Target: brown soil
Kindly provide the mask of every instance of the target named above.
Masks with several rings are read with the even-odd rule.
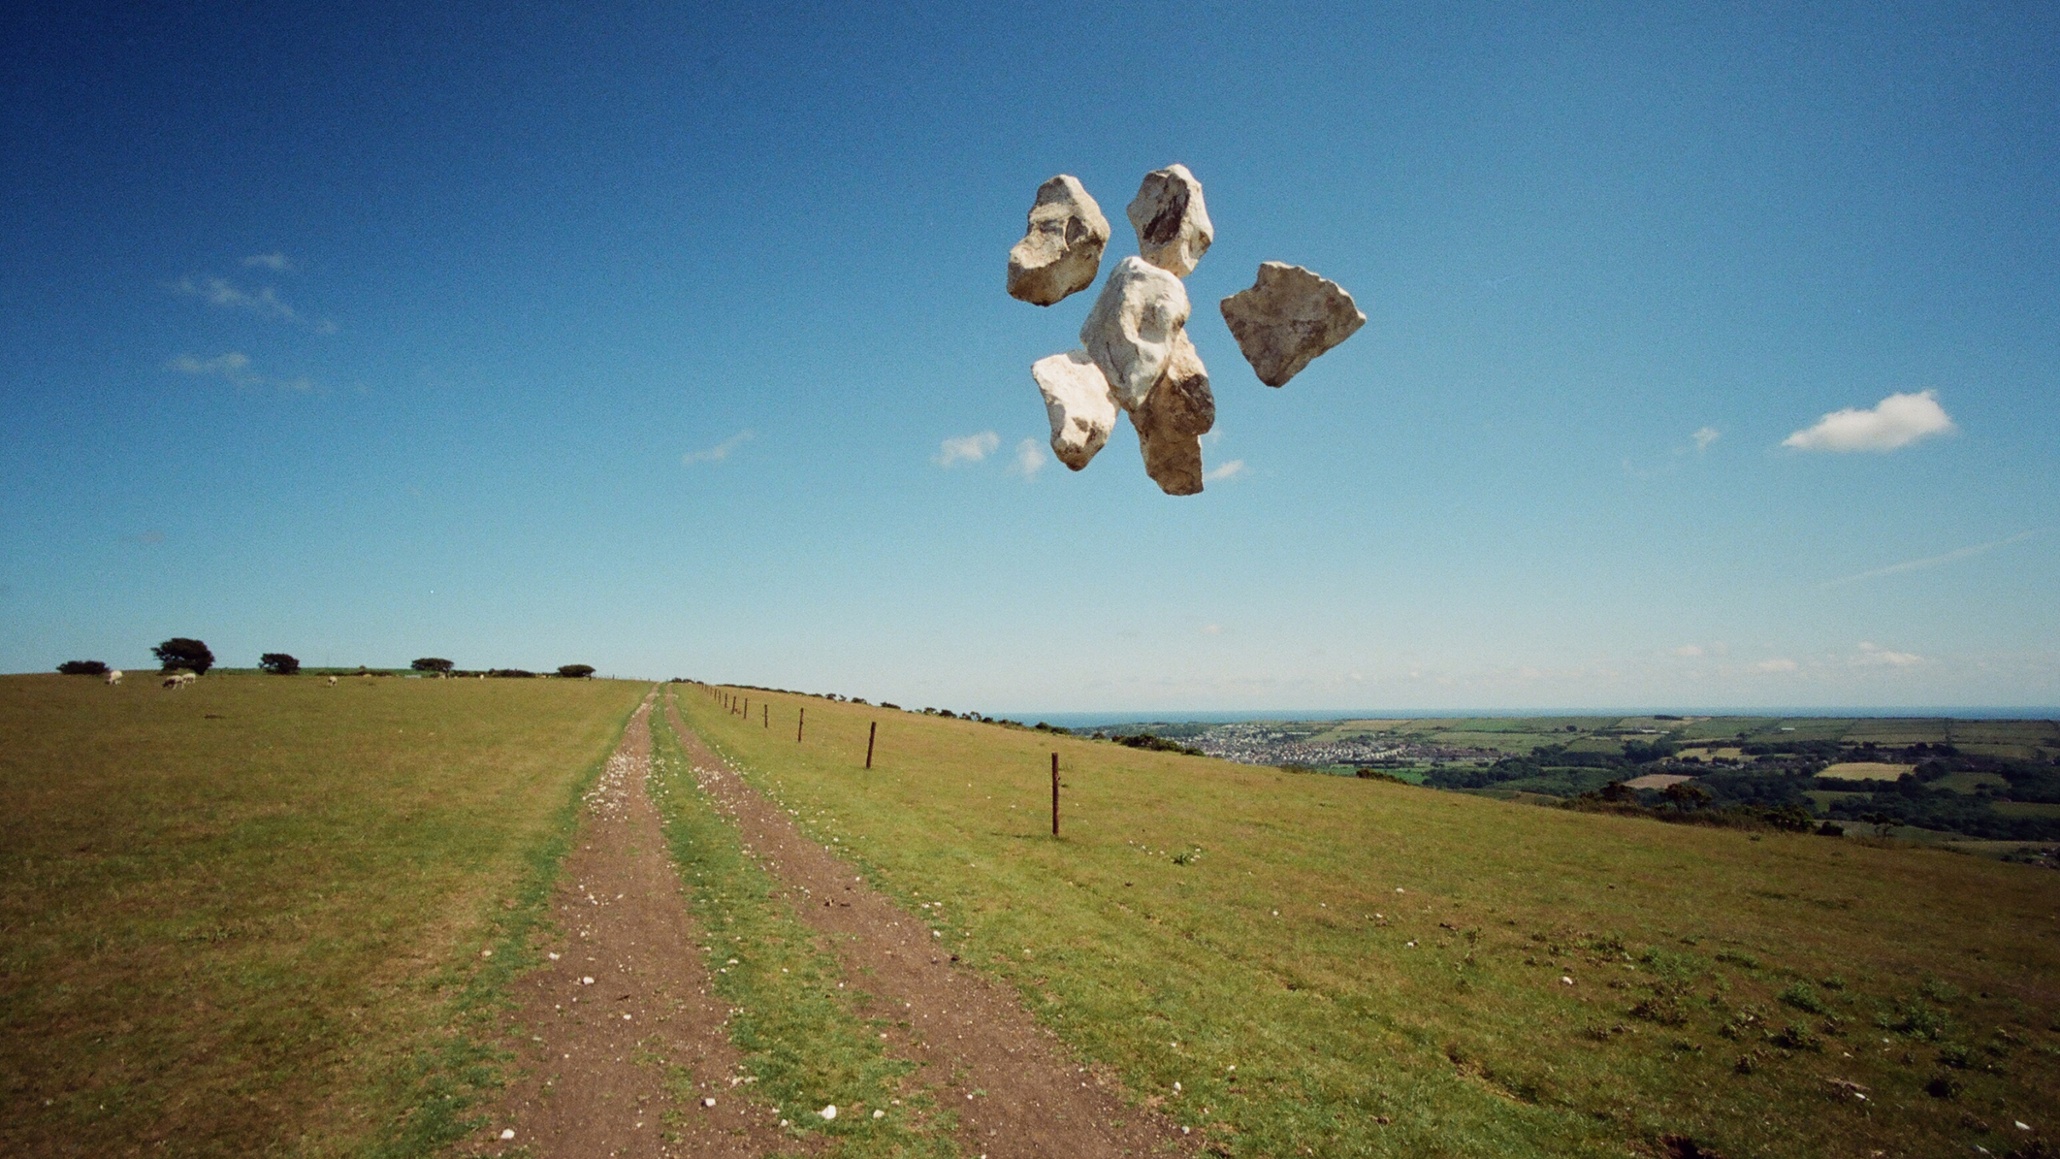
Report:
[[[939,947],[929,927],[859,879],[854,867],[799,832],[789,815],[734,774],[674,713],[671,718],[701,786],[720,811],[737,821],[746,850],[783,884],[802,919],[826,936],[848,977],[868,994],[868,1015],[897,1019],[909,1029],[889,1032],[893,1053],[920,1063],[919,1080],[961,1116],[961,1141],[968,1154],[990,1159],[1053,1157],[1080,1159],[1190,1151],[1192,1139],[1161,1117],[1127,1101],[1113,1078],[1070,1061],[1059,1040],[1025,1013],[1012,992],[959,965]]]
[[[540,1156],[759,1156],[787,1146],[770,1105],[754,1098],[726,1028],[729,1008],[712,994],[698,932],[664,842],[657,811],[645,790],[650,764],[649,699],[645,700],[586,803],[577,845],[566,859],[551,908],[558,928],[543,965],[517,982],[518,1021],[526,1040],[518,1044],[522,1076],[471,1151]]]

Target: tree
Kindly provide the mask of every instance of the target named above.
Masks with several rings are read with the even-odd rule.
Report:
[[[454,662],[448,659],[433,657],[416,658],[411,664],[411,669],[421,672],[448,673],[454,669]]]
[[[260,657],[259,666],[262,671],[272,674],[289,676],[297,674],[300,669],[300,662],[290,654],[280,653],[265,653]]]
[[[202,641],[189,638],[171,638],[151,649],[161,664],[161,669],[168,672],[178,669],[190,670],[197,675],[203,675],[214,665],[215,659],[212,653]]]
[[[57,671],[62,674],[73,675],[102,676],[108,672],[108,667],[104,662],[96,660],[71,660],[58,664]]]
[[[569,664],[561,666],[557,669],[558,675],[565,678],[589,678],[596,672],[594,666],[583,664]]]

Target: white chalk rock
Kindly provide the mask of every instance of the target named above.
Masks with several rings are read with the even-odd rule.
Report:
[[[1028,216],[1026,235],[1010,250],[1006,290],[1012,298],[1047,307],[1092,284],[1097,275],[1103,250],[1110,236],[1110,226],[1097,204],[1076,178],[1061,173],[1041,185]]]
[[[1034,363],[1031,372],[1042,394],[1052,432],[1050,444],[1056,456],[1072,470],[1082,470],[1105,444],[1113,431],[1118,410],[1106,376],[1084,350],[1049,356]]]
[[[1367,321],[1346,290],[1302,267],[1272,261],[1261,263],[1254,286],[1222,300],[1220,307],[1226,323],[1261,382],[1280,388],[1314,359],[1347,339]]]
[[[1118,405],[1129,411],[1141,405],[1170,360],[1175,339],[1190,316],[1190,304],[1184,287],[1177,277],[1136,257],[1126,257],[1114,267],[1080,332],[1080,342],[1107,379]]]
[[[1215,406],[1206,370],[1185,330],[1177,333],[1167,367],[1142,404],[1131,414],[1148,475],[1169,495],[1192,495],[1203,491],[1203,463],[1199,436],[1213,428]]]
[[[1140,252],[1149,263],[1183,277],[1190,274],[1213,242],[1213,227],[1206,210],[1201,183],[1180,163],[1146,174],[1138,193],[1125,212],[1138,237]]]

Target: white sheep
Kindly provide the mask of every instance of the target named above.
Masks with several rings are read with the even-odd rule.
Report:
[[[115,669],[107,672],[105,676],[105,681],[109,686],[121,684],[124,674],[122,670]]]
[[[338,677],[332,674],[327,677],[327,685],[331,687],[337,686],[338,682]]]
[[[181,689],[192,683],[197,678],[194,673],[187,671],[180,671],[166,675],[161,686],[167,689]]]

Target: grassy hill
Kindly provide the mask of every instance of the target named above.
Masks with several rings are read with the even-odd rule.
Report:
[[[694,723],[819,837],[851,852],[880,884],[935,921],[950,946],[978,968],[1008,979],[1069,1045],[1232,1155],[1905,1155],[2030,1151],[2060,1095],[2060,880],[2049,871],[1938,852],[1797,834],[1726,831],[1537,808],[1377,781],[1292,774],[1047,734],[752,690],[748,720],[687,685],[679,698]],[[1049,835],[1049,756],[1057,750],[1064,770],[1063,837]],[[880,725],[875,770],[862,770],[869,723]],[[795,743],[796,711],[806,707],[807,734]]]
[[[0,1155],[351,1154],[420,1149],[452,1128],[451,1108],[483,1056],[470,1030],[519,955],[481,958],[482,949],[519,946],[576,800],[646,686],[619,682],[349,680],[212,675],[181,691],[60,676],[0,677],[0,1079]]]

